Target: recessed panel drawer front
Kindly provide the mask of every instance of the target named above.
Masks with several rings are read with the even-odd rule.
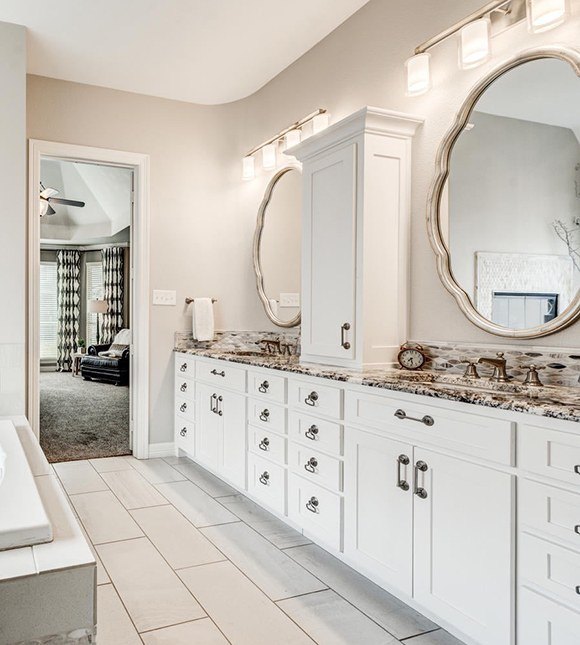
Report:
[[[343,427],[338,423],[325,420],[295,411],[290,410],[288,414],[288,420],[289,434],[291,439],[306,445],[311,445],[313,448],[336,455],[343,455]]]
[[[286,465],[286,439],[276,434],[260,428],[256,428],[250,425],[248,428],[248,442],[250,450],[257,455],[270,459],[282,465]]]
[[[195,401],[195,382],[193,379],[193,373],[190,378],[186,378],[176,373],[175,380],[175,396],[177,397],[190,399]]]
[[[345,419],[349,422],[363,427],[395,432],[406,439],[439,447],[503,464],[513,465],[514,457],[513,443],[514,427],[513,422],[430,406],[424,404],[393,399],[386,396],[347,391],[345,399]]]
[[[520,582],[524,584],[529,583],[537,586],[542,590],[555,596],[580,610],[580,553],[525,533],[519,535],[518,549],[519,557],[519,572]]]
[[[248,491],[265,505],[281,514],[285,514],[286,480],[286,469],[279,465],[250,453],[248,456]]]
[[[176,380],[181,376],[186,376],[190,378],[194,378],[195,374],[195,358],[191,355],[180,353],[175,353],[175,366]]]
[[[265,402],[252,399],[248,399],[248,419],[249,423],[262,428],[282,433],[286,433],[286,409],[281,406]]]
[[[335,388],[323,385],[316,381],[300,381],[291,379],[289,382],[289,404],[301,411],[317,415],[321,414],[336,419],[342,419],[343,390],[339,388]]]
[[[287,378],[268,373],[248,371],[248,393],[253,396],[269,401],[284,404],[286,403],[286,386]]]
[[[576,493],[547,485],[520,478],[518,488],[518,506],[519,526],[520,530],[532,530],[566,543],[573,548],[580,551],[580,492]]]
[[[527,589],[523,588],[518,591],[518,637],[517,641],[518,645],[578,645],[580,630],[580,614]]]
[[[175,396],[175,414],[191,422],[195,422],[195,404],[193,400],[181,397],[182,396]]]
[[[316,538],[326,545],[338,551],[342,549],[341,538],[342,516],[342,497],[327,490],[290,472],[288,488],[288,515],[290,519],[303,528],[304,532]]]
[[[226,361],[210,360],[198,360],[196,363],[196,378],[210,384],[219,387],[224,387],[245,393],[246,387],[246,369],[232,366],[232,364]]]
[[[343,470],[342,461],[314,450],[312,448],[291,442],[289,446],[289,465],[296,473],[313,482],[329,488],[337,492],[342,491],[343,484],[342,475]]]
[[[182,449],[192,456],[194,455],[195,447],[195,428],[194,424],[179,416],[175,416],[175,437],[176,447]]]
[[[540,427],[521,424],[518,428],[518,466],[526,470],[570,484],[580,488],[580,434],[572,434]]]

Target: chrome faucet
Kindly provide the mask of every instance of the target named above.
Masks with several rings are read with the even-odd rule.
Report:
[[[493,366],[494,370],[490,380],[497,382],[508,382],[508,377],[506,369],[507,363],[503,352],[497,352],[497,358],[480,357],[477,362],[480,364],[487,364]]]

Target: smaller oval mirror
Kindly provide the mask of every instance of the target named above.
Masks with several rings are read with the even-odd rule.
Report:
[[[256,274],[257,290],[268,318],[275,324],[281,327],[292,327],[300,324],[300,308],[292,303],[296,298],[300,299],[301,265],[301,215],[302,181],[300,167],[292,165],[278,171],[267,186],[264,197],[258,212],[253,251],[254,269]]]

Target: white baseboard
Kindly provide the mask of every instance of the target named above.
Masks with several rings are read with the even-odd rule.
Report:
[[[171,456],[175,456],[175,451],[174,442],[163,442],[161,443],[153,443],[149,444],[149,458],[157,458]]]

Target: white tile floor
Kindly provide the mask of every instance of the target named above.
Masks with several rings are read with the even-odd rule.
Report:
[[[458,640],[315,545],[214,476],[188,460],[173,458],[138,461],[131,457],[115,458],[54,464],[55,469],[98,556],[98,645],[207,645],[232,643],[236,645],[278,645],[296,643],[387,645],[462,645]]]

